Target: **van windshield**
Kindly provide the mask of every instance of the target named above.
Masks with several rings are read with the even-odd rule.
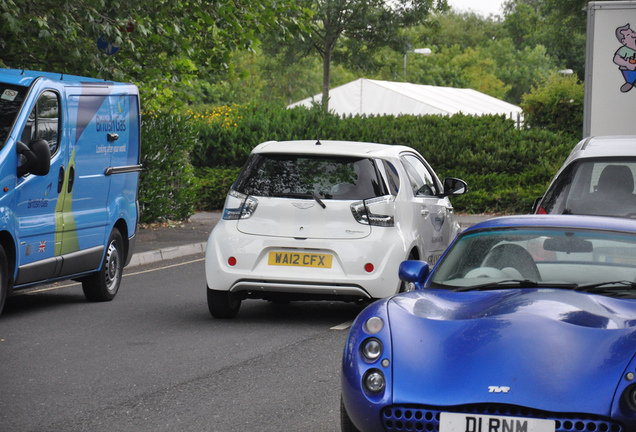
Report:
[[[254,154],[248,160],[235,185],[235,190],[248,195],[267,197],[296,198],[305,198],[317,196],[323,199],[347,200],[351,199],[358,200],[381,196],[389,193],[373,159],[364,158],[333,156],[312,156],[293,154]]]
[[[0,83],[0,148],[4,147],[14,124],[28,90],[28,87],[17,86],[8,84]]]

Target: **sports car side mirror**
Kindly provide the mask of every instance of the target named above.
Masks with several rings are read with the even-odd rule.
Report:
[[[408,260],[401,263],[399,269],[399,279],[403,281],[413,283],[417,289],[421,289],[430,272],[429,265],[425,261],[415,260]]]
[[[467,183],[461,179],[449,177],[444,179],[443,185],[444,187],[443,196],[460,195],[466,193],[467,189]]]

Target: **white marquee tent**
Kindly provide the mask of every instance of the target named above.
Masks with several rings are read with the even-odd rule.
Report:
[[[400,115],[404,114],[417,115],[435,114],[440,115],[451,115],[459,113],[478,116],[491,114],[502,115],[518,120],[522,111],[520,107],[514,105],[471,89],[441,87],[400,82],[381,81],[361,78],[330,90],[329,110],[340,116],[357,115]],[[311,107],[313,101],[319,102],[322,96],[319,94],[289,105],[288,108],[299,106]]]

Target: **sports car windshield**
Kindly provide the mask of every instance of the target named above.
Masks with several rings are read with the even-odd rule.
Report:
[[[636,236],[626,233],[565,229],[551,229],[529,228],[525,229],[508,229],[481,231],[466,234],[459,239],[437,267],[430,281],[430,287],[450,289],[459,291],[512,288],[542,287],[571,289],[620,296],[636,296]]]

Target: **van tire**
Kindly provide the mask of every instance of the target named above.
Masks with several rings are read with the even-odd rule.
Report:
[[[0,245],[0,315],[4,307],[7,296],[8,296],[9,284],[8,262],[6,254],[4,248]]]
[[[85,296],[89,302],[98,302],[111,301],[117,293],[121,282],[123,271],[123,264],[125,260],[123,244],[123,240],[119,230],[115,228],[110,234],[101,268],[96,272],[83,280],[82,285]]]
[[[241,303],[241,299],[235,294],[228,291],[223,291],[213,290],[206,287],[207,295],[208,307],[211,314],[214,318],[223,319],[230,319],[236,317],[240,308]]]

